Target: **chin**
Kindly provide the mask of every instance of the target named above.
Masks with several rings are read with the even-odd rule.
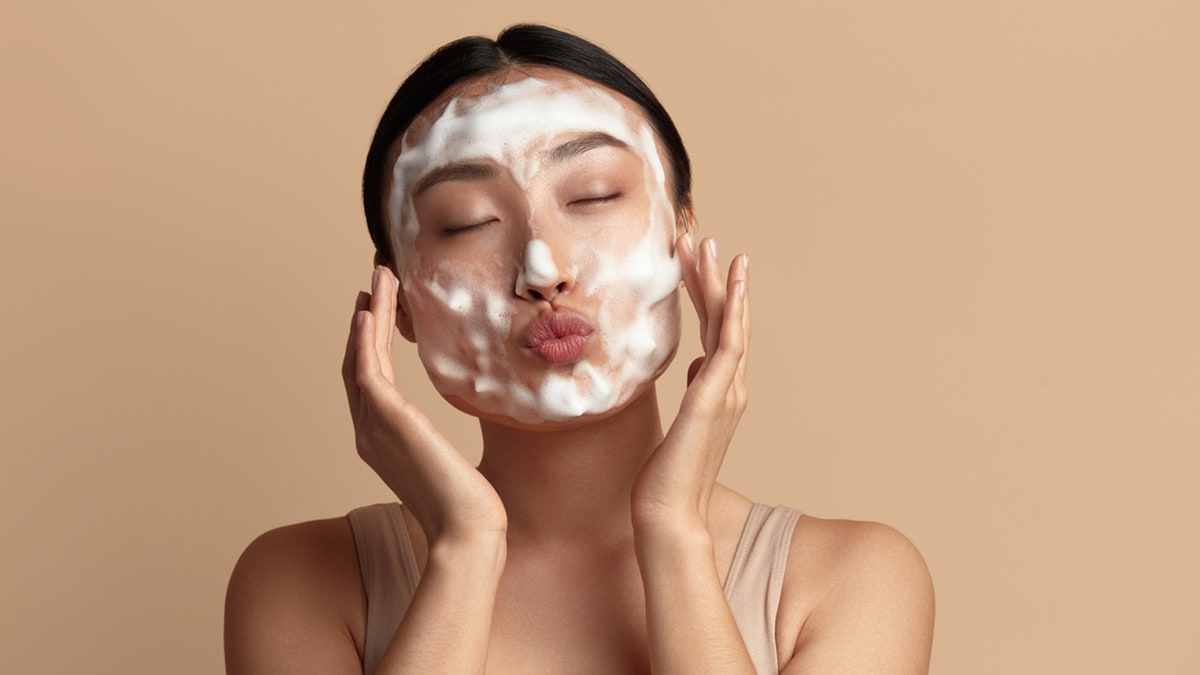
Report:
[[[614,406],[599,412],[590,412],[575,416],[546,419],[538,419],[541,411],[531,409],[522,411],[529,414],[521,419],[505,412],[485,410],[461,396],[453,394],[443,394],[443,398],[456,409],[477,418],[481,421],[517,430],[549,432],[577,429],[615,417],[631,408],[636,402],[648,400],[657,405],[655,384],[660,372],[655,377],[641,384],[626,398],[619,400]]]

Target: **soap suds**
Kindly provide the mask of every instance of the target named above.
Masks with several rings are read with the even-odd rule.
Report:
[[[553,260],[553,255],[549,247],[544,241],[533,239],[528,243],[524,257],[524,264],[518,277],[515,292],[519,296],[523,296],[527,287],[541,288],[548,287],[556,283],[559,277],[559,271]]]
[[[652,129],[605,90],[578,80],[566,83],[527,78],[494,88],[479,96],[452,99],[439,117],[410,146],[406,137],[393,171],[393,189],[387,206],[393,223],[392,236],[406,296],[411,301],[419,354],[436,387],[445,396],[457,396],[479,412],[506,416],[524,423],[567,420],[586,414],[600,414],[620,406],[666,366],[678,343],[678,305],[679,263],[673,252],[674,214]],[[642,159],[649,212],[628,226],[628,235],[615,237],[573,232],[551,238],[554,248],[540,235],[542,227],[562,227],[527,222],[528,239],[519,255],[508,261],[439,261],[430,270],[415,252],[420,227],[411,197],[412,185],[430,171],[455,162],[489,160],[509,171],[516,184],[527,193],[537,188],[545,150],[562,134],[601,131],[625,143]],[[572,309],[583,312],[594,325],[600,353],[570,365],[538,370],[527,364],[515,365],[527,317],[514,326],[525,288],[552,288],[565,278],[574,280]]]

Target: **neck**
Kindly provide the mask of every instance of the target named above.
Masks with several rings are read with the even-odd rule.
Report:
[[[507,512],[510,543],[542,543],[585,539],[591,542],[616,542],[631,537],[630,497],[633,482],[648,455],[658,446],[663,436],[655,389],[652,385],[627,406],[609,417],[565,429],[539,430],[517,429],[482,420],[483,454],[478,470],[489,480],[504,503]]]

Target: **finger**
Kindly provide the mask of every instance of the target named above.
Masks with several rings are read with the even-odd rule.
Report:
[[[355,345],[356,349],[355,372],[355,380],[363,395],[370,395],[373,388],[377,388],[382,376],[379,354],[376,348],[375,325],[375,315],[367,309],[356,313],[356,326]]]
[[[746,280],[739,264],[731,272],[723,310],[725,318],[721,327],[717,352],[713,362],[723,369],[729,368],[731,374],[739,371],[742,359],[746,351],[744,315],[746,294]]]
[[[739,335],[741,362],[737,364],[738,372],[744,374],[745,368],[744,360],[748,341],[748,319],[745,292],[745,287],[748,282],[748,256],[740,254],[733,259],[727,278],[719,287],[719,292],[706,290],[710,295],[701,303],[707,307],[720,306],[719,310],[708,309],[707,311],[722,317],[721,325],[710,324],[709,335],[705,336],[705,346],[706,356],[711,358],[729,338],[722,338],[726,322],[733,321],[740,323]],[[690,365],[688,381],[689,385],[699,373],[706,359],[700,359]],[[709,242],[706,240],[702,245],[702,251],[708,251],[704,255],[715,264]],[[715,285],[707,278],[701,287],[708,289]],[[730,314],[734,301],[738,302],[736,314]],[[706,269],[705,274],[709,275],[710,271]],[[740,298],[732,297],[739,294]]]
[[[692,362],[688,372],[688,391],[713,415],[722,406],[733,402],[740,407],[744,398],[744,383],[746,344],[745,333],[746,281],[739,261],[731,272],[721,311],[725,319],[719,328],[718,345],[712,352]]]
[[[749,259],[746,254],[738,254],[731,263],[726,284],[726,295],[735,294],[740,295],[737,314],[729,314],[730,309],[726,309],[726,315],[727,321],[736,321],[741,324],[737,339],[740,356],[737,366],[739,374],[744,376],[746,355],[749,339],[748,298],[749,267],[748,263]],[[728,349],[727,338],[723,332],[721,343]]]
[[[387,355],[391,357],[394,341],[394,328],[396,325],[396,317],[398,297],[399,281],[397,277],[393,274],[390,268],[385,268],[385,276],[387,280],[386,286],[388,290],[388,309],[387,324],[389,327],[389,337],[387,341]]]
[[[719,264],[715,239],[707,238],[701,243],[700,262],[700,285],[705,304],[708,321],[702,333],[703,347],[706,354],[711,354],[717,349],[724,315],[725,289]]]
[[[372,292],[370,312],[372,316],[374,343],[371,348],[375,351],[379,364],[379,371],[389,383],[393,383],[394,377],[390,355],[390,343],[393,337],[394,323],[389,323],[388,318],[390,314],[394,309],[394,298],[389,300],[390,293],[388,289],[390,273],[384,266],[376,266],[372,276]]]
[[[697,313],[700,323],[700,334],[702,338],[707,333],[708,321],[707,305],[704,301],[702,285],[700,281],[698,253],[692,236],[689,232],[678,239],[677,245],[684,284],[690,299]]]
[[[744,280],[742,311],[743,352],[739,365],[739,376],[744,380],[748,364],[749,348],[751,337],[750,304],[749,279],[749,255],[742,254],[741,264],[743,268]]]
[[[724,319],[719,327],[716,347],[708,356],[706,370],[718,371],[708,378],[720,382],[722,387],[726,387],[735,373],[739,372],[740,363],[745,353],[745,292],[746,286],[745,269],[738,258],[731,267],[722,298],[721,313]]]
[[[369,305],[370,297],[368,293],[360,291],[356,298],[344,356],[342,364],[342,376],[348,399],[352,420],[356,421],[360,402],[360,391],[356,379],[356,366],[357,352],[356,345],[358,313],[363,310]]]

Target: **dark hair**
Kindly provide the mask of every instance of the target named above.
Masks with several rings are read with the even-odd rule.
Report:
[[[602,48],[580,37],[542,25],[521,24],[508,27],[495,40],[478,36],[461,38],[439,48],[415,69],[401,85],[387,106],[376,129],[366,160],[363,176],[363,201],[369,231],[376,248],[376,263],[390,266],[394,261],[382,195],[388,153],[394,142],[405,132],[416,116],[456,83],[479,76],[501,72],[515,66],[530,65],[549,66],[569,71],[612,89],[637,103],[650,121],[665,149],[671,167],[673,199],[677,208],[690,207],[691,166],[683,142],[671,118],[653,93],[635,73]]]

